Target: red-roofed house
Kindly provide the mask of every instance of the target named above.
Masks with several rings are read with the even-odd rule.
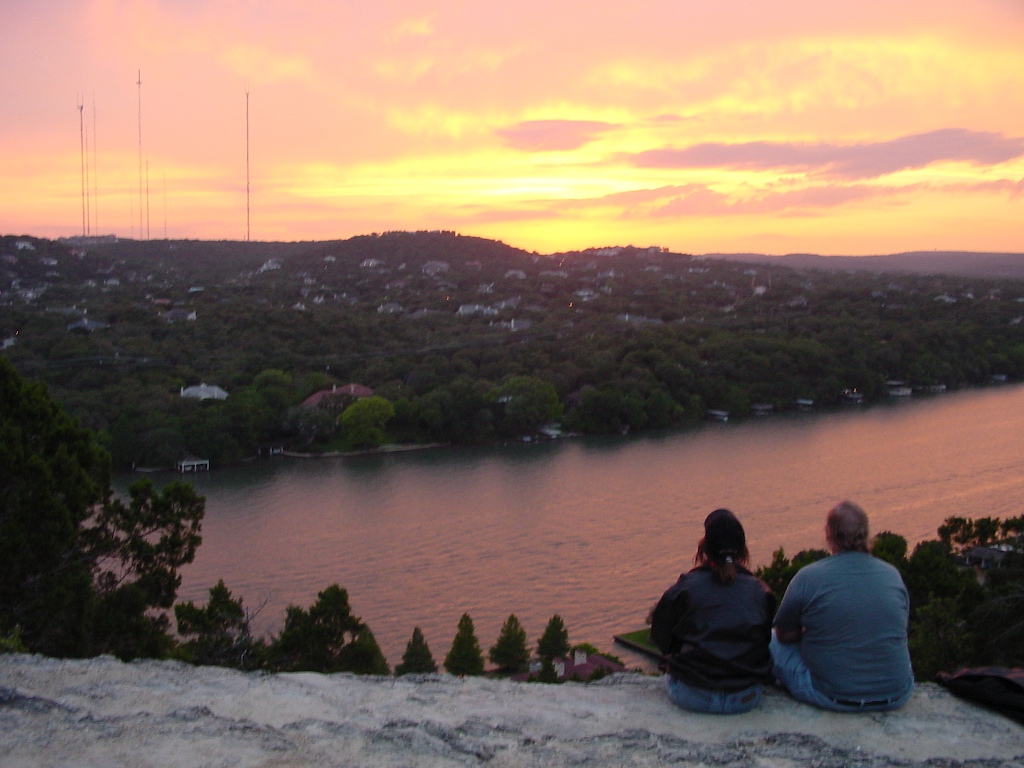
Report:
[[[371,388],[355,383],[350,383],[343,386],[335,385],[331,388],[318,391],[309,396],[300,404],[304,407],[316,407],[335,410],[340,410],[355,400],[367,397],[373,396],[374,392]]]
[[[625,666],[601,655],[594,654],[588,655],[585,651],[576,650],[571,658],[565,658],[554,661],[555,674],[559,680],[565,680],[578,679],[584,681],[588,681],[595,677],[602,677],[619,672],[625,671]],[[518,681],[527,681],[530,677],[534,677],[541,671],[541,661],[535,661],[530,664],[530,671],[513,675],[511,679]]]

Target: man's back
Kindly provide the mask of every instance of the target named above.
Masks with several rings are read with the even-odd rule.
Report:
[[[828,696],[838,698],[883,698],[903,692],[912,673],[907,645],[908,595],[898,570],[865,552],[839,552],[806,567],[794,578],[783,599],[775,620],[777,629],[787,632],[802,630],[800,650],[816,688]]]

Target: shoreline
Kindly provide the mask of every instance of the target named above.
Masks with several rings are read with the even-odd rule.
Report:
[[[751,414],[735,418],[727,423],[736,425],[779,418],[805,418],[852,411],[869,410],[879,407],[901,407],[947,395],[992,388],[1024,386],[1024,382],[993,382],[985,386],[975,386],[965,385],[936,392],[919,392],[914,398],[889,396],[872,402],[840,403],[834,406],[787,410],[763,415]],[[346,451],[333,451],[317,452],[282,450],[270,456],[253,455],[237,462],[231,462],[220,466],[239,466],[275,456],[306,459],[339,458],[422,451],[441,448],[466,447],[458,444],[433,442],[420,444],[386,444],[377,448]],[[484,445],[497,446],[513,443],[534,444],[565,440],[569,438],[606,437],[614,435],[593,435],[575,432],[564,432],[555,437],[535,435],[514,440],[499,440]],[[723,423],[714,419],[703,419],[697,421],[660,430],[642,430],[627,436],[638,437],[663,432],[689,431],[709,426],[717,426]],[[114,470],[122,472],[149,474],[171,472],[187,477],[195,472],[178,472],[174,466],[164,467],[133,467],[127,470]]]

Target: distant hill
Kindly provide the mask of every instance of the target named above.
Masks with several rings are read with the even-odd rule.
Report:
[[[706,258],[784,266],[797,269],[808,268],[827,270],[854,270],[878,272],[894,272],[926,275],[931,274],[961,275],[972,277],[1024,279],[1024,253],[1003,253],[956,251],[916,251],[886,255],[860,256],[824,256],[812,254],[790,254],[779,256],[745,253],[717,253],[705,254]]]

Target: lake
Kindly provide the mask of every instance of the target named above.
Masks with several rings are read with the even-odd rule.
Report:
[[[784,415],[656,435],[609,439],[583,438],[482,448],[453,448],[357,457],[309,459],[276,458],[188,477],[207,498],[202,547],[184,574],[179,600],[202,600],[220,577],[250,610],[261,607],[255,626],[263,633],[280,629],[286,604],[312,605],[318,591],[335,582],[348,590],[354,613],[369,625],[392,666],[398,663],[414,627],[420,626],[439,664],[448,651],[461,613],[470,613],[485,654],[509,613],[516,613],[534,644],[552,614],[561,613],[573,642],[589,642],[615,653],[611,635],[640,626],[650,606],[691,562],[706,514],[720,506],[731,508],[745,525],[754,567],[766,563],[779,546],[791,555],[802,549],[823,547],[823,516],[835,502],[848,498],[862,505],[871,517],[873,532],[892,530],[914,543],[933,537],[946,516],[1015,516],[1023,513],[1024,387],[1001,386],[826,413]],[[116,486],[122,491],[132,478],[120,476]]]

